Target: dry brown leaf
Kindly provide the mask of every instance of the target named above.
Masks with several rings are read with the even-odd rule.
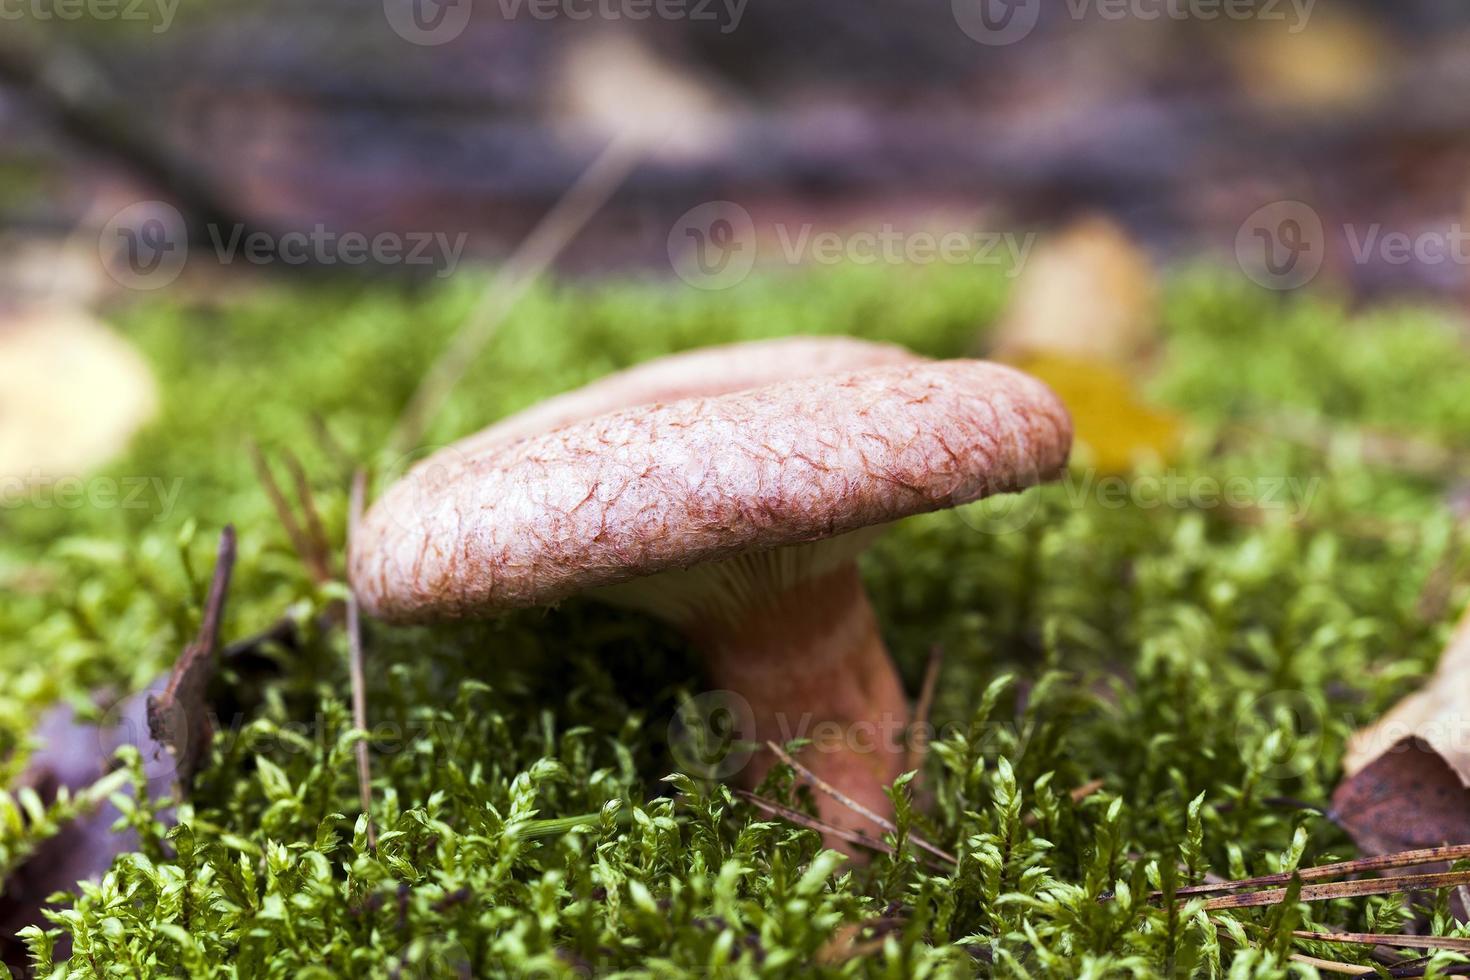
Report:
[[[1347,777],[1355,775],[1411,737],[1421,740],[1440,756],[1464,785],[1470,785],[1470,610],[1466,610],[1431,679],[1422,689],[1400,701],[1376,723],[1359,731],[1349,741],[1343,765]]]
[[[165,690],[147,700],[147,720],[151,737],[172,754],[181,786],[186,790],[194,774],[203,763],[214,737],[207,690],[217,670],[220,630],[236,555],[236,537],[233,525],[227,525],[221,534],[217,560],[198,633],[176,660]]]
[[[1408,737],[1341,782],[1333,796],[1333,817],[1347,830],[1364,855],[1379,855],[1412,848],[1470,841],[1470,789],[1434,748],[1420,739]]]
[[[134,433],[153,416],[157,403],[155,381],[145,361],[128,343],[85,311],[76,308],[39,306],[6,313],[0,319],[0,477],[33,482],[80,474],[98,466],[122,450]]]
[[[1158,286],[1149,258],[1118,225],[1104,218],[1088,218],[1066,228],[1056,237],[1039,245],[1022,271],[995,340],[994,355],[1008,361],[1035,354],[1064,355],[1081,359],[1131,364],[1155,342],[1160,316]]]
[[[1375,724],[1356,733],[1350,740],[1344,763],[1345,776],[1333,795],[1333,818],[1348,831],[1364,855],[1375,856],[1408,849],[1470,842],[1470,722],[1464,706],[1470,702],[1470,616],[1469,612],[1458,627],[1429,685],[1399,702]],[[1439,870],[1448,866],[1442,862],[1418,866],[1423,870]],[[1463,917],[1464,908],[1456,901],[1457,914]]]

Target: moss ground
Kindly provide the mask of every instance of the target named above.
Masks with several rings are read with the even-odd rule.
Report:
[[[1187,274],[1169,288],[1164,349],[1150,391],[1186,417],[1191,433],[1180,459],[1123,487],[1080,472],[1006,513],[974,508],[912,520],[893,529],[865,560],[864,574],[911,693],[935,643],[945,652],[924,777],[896,787],[901,830],[897,853],[857,868],[822,850],[816,833],[768,820],[719,786],[677,776],[667,732],[680,700],[703,691],[697,663],[673,635],[630,616],[579,603],[481,626],[368,632],[378,851],[369,851],[359,816],[342,637],[315,631],[221,738],[175,828],[166,830],[153,795],[129,814],[142,842],[97,885],[83,885],[29,941],[40,976],[310,977],[807,975],[948,976],[1283,975],[1293,950],[1366,964],[1365,950],[1289,943],[1293,927],[1393,930],[1410,911],[1399,898],[1360,899],[1208,917],[1197,905],[1158,908],[1146,894],[1214,874],[1239,877],[1354,855],[1349,839],[1319,812],[1336,784],[1345,737],[1416,685],[1433,664],[1464,593],[1425,614],[1425,584],[1455,562],[1446,482],[1364,463],[1353,430],[1384,426],[1452,446],[1470,443],[1470,361],[1450,320],[1415,308],[1354,316],[1325,299],[1270,297]],[[342,541],[345,479],[312,419],[321,419],[348,454],[391,472],[401,462],[376,456],[401,404],[474,297],[462,287],[424,296],[278,288],[229,305],[135,306],[119,321],[157,366],[166,411],[106,475],[159,481],[138,507],[0,510],[0,738],[7,781],[21,771],[38,714],[60,698],[91,712],[93,691],[138,689],[166,669],[197,625],[219,527],[234,521],[241,543],[224,635],[238,639],[291,610],[305,623],[338,592],[311,584],[251,471],[246,440],[302,457],[333,540]],[[660,284],[560,285],[532,295],[473,368],[432,434],[440,443],[557,390],[673,349],[776,334],[837,332],[897,341],[938,357],[974,352],[1005,297],[1005,280],[961,269],[828,269],[703,296]],[[51,826],[0,823],[0,863],[22,860]],[[1280,418],[1326,416],[1341,434],[1323,447],[1285,437]],[[912,831],[960,857],[959,867],[937,867],[906,840]],[[765,795],[807,806],[788,774],[777,772]],[[1075,802],[1068,792],[1097,779],[1103,788]],[[50,951],[63,934],[75,944],[69,960]]]

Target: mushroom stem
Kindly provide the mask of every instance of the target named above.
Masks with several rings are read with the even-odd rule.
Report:
[[[800,583],[749,610],[736,621],[686,623],[685,630],[707,654],[712,683],[743,696],[751,704],[758,742],[810,739],[812,743],[799,754],[802,763],[842,793],[879,814],[892,812],[883,788],[901,773],[909,712],[902,686],[884,644],[855,563],[845,562],[832,571]],[[879,836],[871,822],[832,798],[820,794],[816,802],[823,820],[837,827]],[[739,774],[739,781],[753,789],[777,760],[762,747]]]

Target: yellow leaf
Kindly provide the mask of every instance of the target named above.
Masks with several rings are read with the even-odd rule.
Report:
[[[1180,418],[1146,403],[1137,390],[1135,381],[1123,368],[1104,362],[1055,353],[1038,353],[1017,358],[1011,363],[1047,383],[1058,394],[1071,412],[1075,433],[1074,465],[1090,465],[1105,473],[1124,473],[1150,458],[1168,462],[1177,451],[1183,428]]]

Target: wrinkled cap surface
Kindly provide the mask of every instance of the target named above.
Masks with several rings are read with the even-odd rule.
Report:
[[[498,443],[538,434],[563,425],[632,406],[728,393],[795,378],[855,370],[887,364],[916,363],[926,359],[900,346],[841,336],[821,337],[794,336],[702,348],[654,359],[596,380],[585,386],[545,400],[505,418],[455,444],[453,450],[470,456]]]
[[[392,621],[421,621],[489,615],[501,610],[551,603],[581,591],[761,550],[801,544],[1026,487],[1053,477],[1064,468],[1071,441],[1071,421],[1057,397],[1039,381],[1011,368],[980,361],[920,361],[783,382],[723,395],[620,409],[471,454],[443,453],[390,487],[365,517],[349,556],[352,584],[369,612]]]

